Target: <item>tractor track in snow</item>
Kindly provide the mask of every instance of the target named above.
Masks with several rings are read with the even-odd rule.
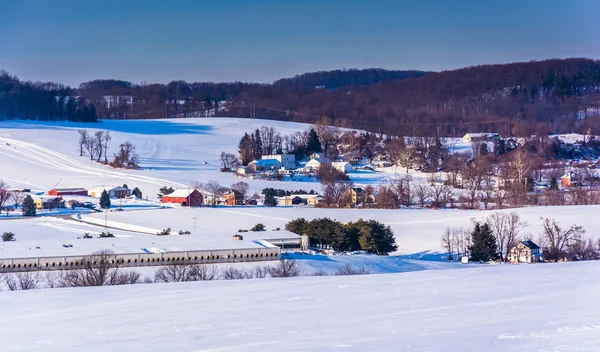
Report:
[[[168,180],[116,171],[110,169],[106,166],[94,167],[58,152],[53,151],[47,148],[31,143],[4,137],[0,137],[0,154],[15,158],[23,161],[61,171],[66,171],[80,174],[81,175],[118,178],[123,180],[151,184],[164,184],[173,187],[187,187],[189,186]]]

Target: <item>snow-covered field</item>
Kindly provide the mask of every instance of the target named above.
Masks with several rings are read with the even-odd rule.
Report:
[[[100,185],[121,185],[125,183],[132,188],[139,187],[146,196],[155,197],[160,187],[166,185],[186,188],[197,182],[217,181],[226,186],[239,181],[230,174],[219,173],[220,164],[219,157],[221,151],[236,153],[240,138],[247,132],[252,132],[263,125],[272,126],[285,135],[304,130],[311,125],[286,122],[230,118],[196,118],[191,119],[139,120],[107,120],[97,124],[22,122],[0,122],[0,133],[0,178],[13,187],[47,190],[56,187],[83,187],[88,188]],[[107,130],[111,132],[109,155],[113,154],[121,143],[129,140],[135,147],[140,159],[141,170],[136,171],[118,170],[103,166],[79,155],[78,131],[81,127],[90,130]],[[259,191],[266,187],[280,187],[291,189],[311,189],[320,190],[320,184],[313,182],[286,182],[249,180],[252,190]]]
[[[112,238],[76,239],[88,231],[95,236],[103,230],[105,219],[102,213],[82,215],[81,219],[100,226],[96,226],[65,219],[48,217],[32,219],[0,221],[0,231],[13,231],[17,236],[17,242],[0,242],[0,258],[25,257],[47,255],[79,255],[106,248],[119,252],[139,252],[150,247],[166,250],[236,248],[240,246],[250,248],[254,245],[253,240],[289,236],[284,230],[285,224],[290,220],[300,217],[309,219],[327,217],[344,222],[354,221],[360,218],[378,220],[390,226],[395,234],[399,249],[396,254],[406,258],[436,260],[444,259],[440,239],[445,227],[471,227],[473,219],[480,220],[493,213],[492,211],[457,210],[374,210],[340,209],[237,207],[227,208],[158,209],[154,210],[111,212],[108,216],[108,226],[124,230],[110,230],[118,237]],[[529,225],[523,234],[535,240],[541,235],[541,217],[551,217],[566,227],[574,223],[584,226],[589,237],[600,238],[595,229],[600,228],[600,217],[595,216],[600,207],[592,206],[537,207],[501,210],[505,212],[517,212]],[[247,230],[258,223],[264,224],[269,232],[243,233],[245,240],[240,242],[232,242],[232,235],[243,229]],[[170,227],[173,233],[183,230],[193,234],[184,236],[155,236],[151,234]],[[72,244],[73,248],[64,248],[61,244]],[[196,228],[194,231],[194,218],[196,218]],[[273,231],[279,227],[282,231]]]
[[[289,219],[327,217],[344,222],[366,219],[378,220],[392,227],[400,250],[393,256],[284,254],[300,263],[306,275],[319,271],[331,274],[346,264],[382,275],[222,281],[170,284],[153,284],[113,287],[0,292],[0,351],[17,351],[399,351],[600,351],[600,311],[596,297],[600,287],[600,262],[523,265],[463,265],[443,260],[440,238],[446,227],[470,227],[473,221],[492,214],[488,211],[440,210],[381,210],[243,207],[150,209],[158,206],[151,202],[124,202],[121,212],[81,214],[72,218],[47,216],[30,219],[0,219],[0,232],[14,231],[17,241],[0,243],[0,258],[87,254],[102,249],[130,252],[259,247],[261,239],[295,236],[283,230]],[[285,134],[306,129],[309,125],[261,120],[204,118],[183,120],[107,121],[94,126],[65,123],[0,122],[0,178],[12,187],[46,191],[54,187],[86,187],[126,184],[140,189],[152,200],[161,186],[188,187],[193,183],[215,180],[226,186],[238,181],[233,175],[219,172],[219,152],[235,152],[241,135],[267,124]],[[78,156],[78,128],[102,129],[112,131],[111,153],[127,139],[136,146],[142,170],[115,170]],[[575,223],[582,225],[590,237],[599,238],[596,229],[600,227],[599,206],[512,208],[529,224],[524,235],[536,240],[541,232],[540,217],[551,217],[565,226]],[[253,192],[266,187],[321,190],[317,182],[285,182],[248,180]],[[384,182],[397,171],[390,168],[379,173],[352,173],[351,178],[360,185]],[[267,232],[243,232],[244,241],[233,241],[231,236],[260,222],[266,226]],[[106,223],[115,238],[96,238]],[[164,237],[152,234],[170,227],[174,235]],[[155,268],[137,268],[145,276],[152,276]],[[258,264],[238,263],[233,266],[246,269]],[[175,235],[179,230],[192,232],[188,236]],[[83,233],[90,233],[95,238],[82,240]],[[416,180],[425,176],[412,172]],[[466,146],[456,145],[456,151]]]
[[[598,351],[600,347],[600,307],[597,303],[597,294],[600,290],[600,262],[499,266],[466,270],[432,271],[398,274],[345,277],[318,277],[141,285],[114,287],[39,290],[1,293],[0,336],[2,351],[88,351],[353,351]]]

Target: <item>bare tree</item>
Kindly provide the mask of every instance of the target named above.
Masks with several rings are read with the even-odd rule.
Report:
[[[291,277],[300,276],[302,272],[302,268],[298,262],[294,260],[280,260],[276,266],[270,268],[270,275],[275,278],[286,277]]]
[[[270,268],[267,266],[254,266],[248,273],[248,277],[258,279],[265,278],[269,276]]]
[[[504,213],[496,212],[488,217],[486,220],[494,234],[498,250],[499,251],[503,261],[507,261],[510,251],[517,245],[520,233],[527,227],[527,223],[521,220],[519,215],[513,212],[509,213]]]
[[[447,251],[448,255],[447,259],[450,260],[454,260],[453,254],[454,252],[455,238],[454,238],[452,229],[450,227],[446,227],[446,228],[443,235],[442,234],[441,243],[443,248]]]
[[[201,185],[200,189],[204,190],[206,195],[207,203],[213,205],[211,206],[216,207],[218,199],[223,195],[226,190],[227,189],[216,181],[211,180],[208,183]]]
[[[83,156],[84,151],[84,147],[86,146],[88,139],[88,134],[87,130],[83,129],[79,129],[81,130],[78,130],[79,136],[79,140],[80,156]]]
[[[0,181],[0,212],[3,210],[5,205],[10,198],[12,193],[7,189],[8,186],[2,181]]]
[[[236,169],[240,164],[240,162],[237,156],[233,154],[222,151],[220,155],[222,170],[226,171],[230,171]]]
[[[433,173],[428,176],[428,181],[430,184],[431,188],[432,206],[440,208],[446,207],[447,203],[452,198],[453,194],[452,190],[445,184],[439,175]]]
[[[566,253],[568,246],[581,239],[581,235],[585,233],[585,231],[582,226],[573,224],[567,229],[563,229],[555,220],[547,218],[540,218],[543,222],[543,232],[547,246],[544,251],[544,259],[551,261],[558,261],[563,259],[566,257]]]
[[[97,140],[92,136],[87,135],[87,137],[84,145],[86,150],[90,156],[90,160],[94,160],[94,158],[98,149]]]
[[[348,192],[353,188],[354,184],[350,181],[344,181],[334,180],[334,181],[323,183],[323,196],[324,200],[327,204],[332,205],[341,206],[343,202],[345,196],[348,196]]]
[[[181,262],[176,262],[174,264],[159,268],[155,273],[155,282],[175,282],[198,281],[218,280],[218,270],[215,265],[193,264],[189,264]]]
[[[13,201],[15,208],[15,210],[23,203],[25,196],[23,192],[20,192],[16,191],[11,193],[11,200]]]
[[[29,290],[38,288],[41,280],[39,272],[24,271],[26,272],[10,273],[4,274],[4,281],[6,285],[10,291],[23,290]],[[0,279],[0,283],[2,282]]]
[[[77,270],[65,270],[59,274],[57,279],[59,287],[75,287],[96,286],[117,285],[120,281],[119,263],[114,253],[108,250],[104,250],[93,254],[88,257],[82,257],[79,261],[83,263],[83,269]]]
[[[108,162],[108,144],[109,142],[112,138],[109,131],[105,131],[103,137],[102,141],[104,150],[104,163],[107,164]]]
[[[97,149],[96,154],[97,152],[97,162],[100,162],[101,159],[104,151],[104,144],[105,136],[104,138],[105,132],[101,130],[99,130],[94,133],[95,144]]]
[[[397,161],[399,165],[404,167],[405,169],[406,167],[406,171],[408,174],[409,169],[414,166],[415,156],[415,150],[412,146],[408,145],[407,145],[402,148],[398,154],[398,158]]]
[[[249,185],[247,182],[241,181],[236,183],[232,184],[231,188],[236,194],[236,196],[239,196],[242,203],[243,205],[244,200],[248,197]]]
[[[429,198],[430,198],[430,189],[426,184],[420,183],[415,187],[415,189],[414,193],[421,207],[425,207],[426,203],[427,203]]]
[[[250,278],[246,272],[244,270],[233,267],[228,267],[221,272],[221,279],[226,280],[238,280]]]
[[[408,175],[404,175],[399,177],[397,176],[391,179],[391,185],[394,190],[398,196],[399,200],[404,206],[409,207],[413,204],[414,196],[413,191],[412,180],[412,176]]]
[[[135,169],[139,168],[138,161],[138,157],[135,151],[135,147],[128,141],[127,141],[119,146],[119,152],[113,156],[114,158],[110,165],[117,168]]]

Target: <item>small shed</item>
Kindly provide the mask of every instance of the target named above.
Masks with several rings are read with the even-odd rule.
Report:
[[[352,165],[348,162],[332,162],[332,166],[337,170],[345,174],[349,173],[353,171],[353,169]]]

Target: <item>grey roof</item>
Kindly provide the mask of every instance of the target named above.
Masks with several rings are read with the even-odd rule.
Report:
[[[540,247],[532,241],[530,240],[526,240],[528,241],[522,241],[521,243],[525,245],[527,247],[531,249],[540,249]]]
[[[58,192],[87,192],[87,190],[83,188],[55,188],[54,190]]]

